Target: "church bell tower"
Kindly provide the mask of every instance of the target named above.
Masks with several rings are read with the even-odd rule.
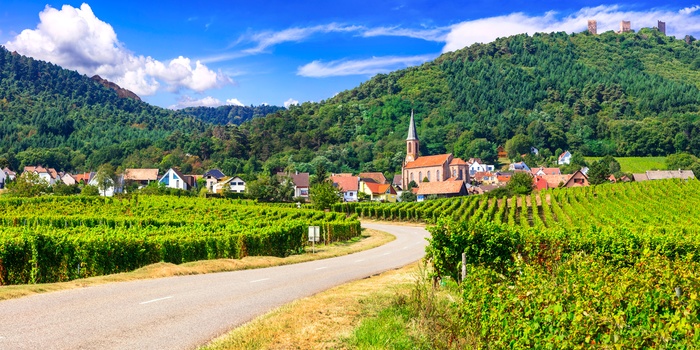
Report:
[[[410,123],[408,131],[408,135],[406,140],[407,146],[407,150],[406,154],[405,163],[411,162],[416,160],[420,156],[418,155],[419,149],[419,141],[416,132],[415,124],[414,120],[413,109],[411,113]]]

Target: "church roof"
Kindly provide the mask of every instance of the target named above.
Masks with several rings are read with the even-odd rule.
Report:
[[[460,158],[453,158],[451,162],[450,161],[450,165],[466,165],[469,164]]]
[[[419,157],[415,160],[406,164],[405,167],[407,169],[425,167],[436,166],[440,166],[444,164],[449,160],[452,155],[450,154],[440,154],[442,155],[423,156]]]
[[[414,119],[413,112],[412,110],[411,114],[409,127],[407,139],[406,138],[407,141],[412,140],[418,140],[418,138],[416,132],[415,124]]]

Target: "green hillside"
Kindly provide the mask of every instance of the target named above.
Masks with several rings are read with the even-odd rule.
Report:
[[[176,112],[122,98],[77,73],[0,50],[0,118],[0,163],[28,164],[37,163],[67,169],[93,169],[105,161],[117,166],[181,166],[186,171],[196,172],[214,165],[229,173],[251,173],[262,170],[289,169],[312,172],[321,163],[331,172],[362,171],[397,172],[404,159],[406,133],[409,115],[414,109],[422,154],[450,152],[465,159],[491,150],[520,134],[520,142],[535,146],[545,155],[568,149],[589,156],[663,156],[681,151],[700,153],[700,58],[697,41],[688,43],[645,28],[637,33],[570,34],[563,33],[518,35],[444,54],[433,62],[387,74],[379,74],[363,84],[320,103],[306,103],[286,109],[253,111],[251,115],[271,113],[260,119],[228,107],[215,109],[197,108]]]
[[[182,112],[196,117],[201,120],[209,123],[223,125],[232,124],[239,125],[244,122],[256,117],[263,117],[269,114],[286,109],[284,107],[264,105],[258,106],[245,106],[227,105],[216,107],[190,107],[182,109]]]
[[[621,172],[626,173],[642,173],[649,170],[659,170],[666,169],[667,166],[666,161],[666,157],[619,157],[615,159],[620,163]],[[602,157],[585,157],[586,162],[591,163],[602,159]]]

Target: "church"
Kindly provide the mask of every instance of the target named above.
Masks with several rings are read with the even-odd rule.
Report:
[[[402,188],[407,189],[410,182],[414,181],[420,188],[425,181],[432,184],[424,187],[436,187],[436,191],[439,187],[456,187],[461,188],[469,182],[469,164],[460,158],[456,158],[451,154],[445,154],[425,156],[419,156],[419,140],[417,136],[413,112],[411,112],[410,122],[407,139],[406,138],[407,148],[406,156],[402,170]],[[444,186],[433,186],[433,182],[445,182]]]

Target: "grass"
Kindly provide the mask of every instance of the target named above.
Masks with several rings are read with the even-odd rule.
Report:
[[[415,281],[418,262],[405,267],[333,288],[313,296],[297,300],[274,310],[240,327],[200,348],[200,350],[253,349],[349,349],[358,347],[348,342],[356,328],[366,320],[371,320],[391,306],[393,300],[397,294],[408,294]],[[396,335],[405,324],[402,317],[396,317],[392,325],[382,328],[382,333],[391,332]],[[380,345],[374,348],[384,349],[386,334],[378,336]],[[373,347],[359,347],[368,349]],[[365,337],[374,337],[369,334]]]
[[[615,159],[620,163],[621,171],[625,173],[642,173],[648,170],[661,170],[666,169],[666,157],[616,157]],[[603,157],[585,157],[586,162],[590,163],[600,159]]]
[[[459,322],[454,306],[460,298],[458,289],[454,283],[449,283],[443,288],[434,288],[421,261],[408,266],[365,279],[345,284],[313,296],[295,301],[258,318],[203,346],[200,350],[257,349],[456,349],[473,348],[474,343],[469,337],[458,334],[457,326]]]
[[[275,257],[247,257],[240,259],[223,259],[199,261],[177,265],[169,263],[160,263],[152,264],[130,272],[82,279],[58,283],[0,286],[0,300],[4,300],[22,297],[34,294],[71,289],[116,282],[167,277],[182,275],[190,275],[250,269],[292,264],[340,256],[350,254],[380,246],[395,239],[393,235],[384,232],[368,229],[363,229],[362,235],[346,242],[339,242],[326,246],[316,246],[316,253],[312,255],[310,247],[306,253],[283,258]]]

